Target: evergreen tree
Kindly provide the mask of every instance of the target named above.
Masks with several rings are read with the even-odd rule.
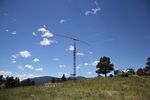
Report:
[[[3,75],[0,75],[0,86],[2,84],[4,80],[3,79]]]
[[[110,58],[108,57],[103,56],[103,57],[100,58],[99,62],[96,66],[97,69],[96,72],[98,75],[99,77],[101,73],[102,74],[105,74],[105,77],[108,75],[106,74],[110,72],[115,69],[113,67],[115,66],[110,62]]]
[[[51,83],[55,83],[56,81],[56,79],[54,78],[52,78]]]
[[[147,57],[146,68],[149,69],[150,69],[150,56],[148,59]]]
[[[66,78],[64,73],[61,79],[62,82],[66,81]]]

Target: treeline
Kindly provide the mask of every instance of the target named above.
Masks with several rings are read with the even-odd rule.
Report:
[[[78,80],[79,78],[76,77],[75,79],[74,77],[71,76],[70,77],[66,77],[64,73],[61,78],[52,78],[51,83],[61,83],[61,82],[65,82],[65,81]],[[80,79],[81,79],[81,78]]]
[[[35,82],[30,80],[31,79],[25,79],[27,80],[19,81],[21,80],[17,77],[14,78],[13,76],[9,77],[8,75],[5,79],[2,74],[1,76],[0,74],[0,89],[9,88],[13,88],[21,86],[28,86],[35,85]]]

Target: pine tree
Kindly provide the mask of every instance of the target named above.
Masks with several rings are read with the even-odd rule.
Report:
[[[108,75],[106,74],[110,72],[115,69],[113,67],[115,66],[110,62],[110,58],[108,57],[102,56],[104,57],[101,57],[97,65],[96,66],[97,69],[96,72],[98,75],[99,77],[101,73],[102,74],[105,74],[105,77]]]

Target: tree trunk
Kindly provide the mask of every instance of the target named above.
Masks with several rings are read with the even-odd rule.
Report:
[[[107,77],[107,73],[105,73],[105,77]]]

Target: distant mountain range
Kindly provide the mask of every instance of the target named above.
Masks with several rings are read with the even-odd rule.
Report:
[[[50,81],[54,78],[56,79],[60,79],[61,78],[51,76],[40,76],[42,77],[29,78],[33,81],[34,81],[36,85],[43,85],[41,84],[52,82]],[[82,76],[77,76],[77,80],[84,79],[86,78]],[[25,78],[25,80],[26,80],[26,79]],[[24,80],[23,79],[23,81],[24,81]]]

